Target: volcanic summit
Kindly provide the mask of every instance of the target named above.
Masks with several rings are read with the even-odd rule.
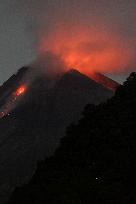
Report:
[[[29,86],[22,86],[22,82],[24,83],[23,76],[32,68],[28,67],[23,67],[0,87],[1,96],[0,97],[0,111],[4,113],[3,107],[11,106],[0,119],[0,127],[1,131],[0,144],[0,159],[1,163],[0,170],[0,184],[1,194],[5,195],[5,191],[8,196],[15,186],[25,182],[30,179],[36,167],[37,161],[38,161],[52,154],[59,144],[60,138],[64,136],[67,125],[68,126],[73,122],[77,122],[83,110],[84,106],[89,103],[94,104],[98,104],[105,101],[113,95],[115,88],[119,84],[99,73],[97,80],[90,78],[79,72],[73,69],[58,76],[53,80],[45,75],[36,77]],[[11,98],[15,95],[17,99]],[[16,92],[16,95],[12,94]],[[107,79],[108,81],[108,87],[107,84]],[[14,102],[16,103],[14,107]]]

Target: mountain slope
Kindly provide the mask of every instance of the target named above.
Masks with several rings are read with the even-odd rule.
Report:
[[[65,135],[65,129],[71,122],[78,121],[78,120],[85,105],[89,103],[98,104],[105,101],[113,95],[113,92],[105,88],[99,84],[82,74],[74,70],[71,70],[63,75],[56,83],[54,87],[51,91],[48,98],[47,103],[47,119],[46,124],[47,128],[46,135],[47,133],[47,138],[50,138],[49,144],[50,142],[49,148],[46,148],[46,153],[48,153],[47,149],[52,152],[56,147],[57,144],[58,146],[59,138]],[[46,145],[45,142],[45,138],[43,138],[43,140],[42,144],[48,146],[46,140]],[[52,143],[51,141],[52,138]],[[52,149],[51,147],[52,144]]]
[[[98,83],[109,89],[113,91],[117,91],[116,90],[120,85],[120,84],[113,80],[105,76],[100,73],[95,73],[91,75],[92,79],[96,81]]]
[[[56,79],[56,81],[52,80],[46,76],[38,76],[31,84],[16,108],[8,115],[0,120],[0,128],[1,132],[0,137],[0,192],[1,194],[0,199],[1,203],[5,199],[15,186],[27,181],[32,175],[35,170],[37,161],[48,155],[52,154],[58,145],[61,137],[64,137],[66,126],[73,122],[78,120],[84,106],[89,103],[97,104],[105,100],[113,95],[113,92],[105,88],[84,75],[81,74],[75,71],[71,71]],[[16,89],[22,80],[22,78],[29,68],[25,67],[7,81],[1,88],[2,95],[0,101],[2,106],[10,95],[14,89]]]
[[[113,98],[109,99],[107,103],[96,106],[90,104],[84,109],[83,116],[76,125],[71,125],[67,130],[67,134],[61,141],[60,146],[52,157],[39,164],[36,173],[28,184],[16,190],[10,200],[9,204],[45,203],[76,204],[82,203],[87,204],[91,203],[96,204],[102,203],[103,204],[128,204],[136,202],[136,185],[135,187],[136,178],[135,174],[136,170],[136,109],[136,73],[132,73],[123,86],[118,88]]]

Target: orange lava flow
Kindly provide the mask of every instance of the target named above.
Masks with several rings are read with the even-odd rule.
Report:
[[[21,95],[25,92],[26,88],[23,84],[22,86],[21,86],[16,90],[15,94],[16,96],[20,96]]]
[[[17,99],[20,98],[18,97],[24,94],[26,90],[26,86],[25,85],[21,85],[21,86],[16,89],[18,90],[14,90],[16,91],[12,93],[8,98],[6,102],[2,107],[0,110],[0,118],[2,118],[6,116],[7,115],[9,115],[12,110],[13,110],[17,103]]]

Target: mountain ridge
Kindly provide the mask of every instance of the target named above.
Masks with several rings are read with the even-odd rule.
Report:
[[[113,92],[105,88],[84,75],[76,72],[69,72],[57,77],[57,82],[44,75],[38,77],[34,79],[17,105],[11,112],[4,117],[0,119],[0,128],[1,132],[0,139],[0,165],[1,163],[0,172],[0,192],[3,197],[6,193],[6,198],[16,186],[28,181],[32,176],[36,168],[37,162],[54,153],[55,149],[59,146],[60,138],[65,135],[66,127],[72,123],[78,121],[78,120],[85,105],[89,103],[97,104],[101,102],[104,102],[114,94]],[[25,73],[26,76],[27,67],[23,67],[20,74],[19,70],[16,75],[8,80],[8,84],[6,83],[1,88],[2,92],[9,92],[1,99],[0,104],[3,105],[13,91],[19,87]]]
[[[104,204],[128,204],[136,202],[136,189],[135,185],[136,179],[135,175],[136,169],[136,123],[136,91],[135,93],[136,85],[136,73],[132,73],[125,83],[117,89],[115,95],[105,103],[96,106],[92,104],[88,104],[85,108],[80,119],[77,124],[73,124],[68,127],[65,137],[62,138],[60,145],[53,156],[38,164],[38,169],[29,183],[24,185],[20,188],[17,188],[8,204],[12,204],[20,203],[22,204],[37,203],[35,204],[44,203],[52,204],[50,203],[72,204],[71,203],[77,204],[82,203],[86,204],[90,203],[97,204],[101,203]]]

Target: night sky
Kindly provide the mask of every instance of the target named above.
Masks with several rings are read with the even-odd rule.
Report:
[[[51,35],[52,37],[55,27],[62,25],[66,25],[74,27],[80,24],[85,25],[86,27],[90,26],[90,29],[94,30],[100,33],[105,33],[110,44],[112,40],[112,36],[116,37],[117,41],[121,47],[120,52],[124,52],[123,54],[125,57],[124,50],[127,50],[126,55],[125,67],[123,64],[119,65],[116,61],[116,67],[118,67],[118,71],[111,71],[107,75],[120,82],[122,82],[129,73],[135,70],[136,64],[135,60],[136,36],[136,0],[65,0],[0,0],[0,70],[0,84],[2,83],[22,66],[31,63],[35,58],[37,54],[37,48],[41,38],[44,36],[45,40]],[[97,46],[98,50],[94,47],[95,52],[99,50],[102,46]],[[98,42],[94,45],[99,45],[99,40]],[[68,33],[67,27],[65,26],[65,28]]]

